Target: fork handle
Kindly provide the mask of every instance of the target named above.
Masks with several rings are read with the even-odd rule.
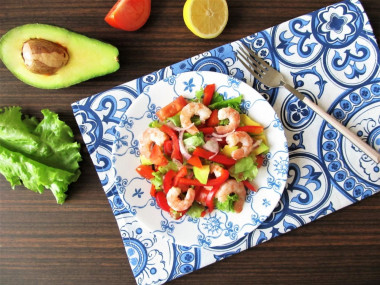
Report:
[[[377,163],[380,163],[380,153],[376,151],[376,150],[366,143],[354,133],[338,121],[333,117],[312,101],[294,88],[285,82],[282,86],[292,93],[309,107],[337,130],[345,137],[349,140],[367,155]]]

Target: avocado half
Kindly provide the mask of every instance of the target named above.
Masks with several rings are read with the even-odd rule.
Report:
[[[19,79],[25,83],[35,87],[46,89],[57,89],[67,87],[84,81],[93,78],[114,72],[119,69],[118,56],[119,53],[117,48],[109,44],[100,41],[68,30],[60,27],[44,24],[27,24],[10,29],[0,40],[0,58],[8,69]],[[66,50],[69,57],[67,63],[52,74],[41,74],[33,72],[26,66],[23,54],[23,49],[24,43],[32,39],[39,39],[49,41],[62,47]]]

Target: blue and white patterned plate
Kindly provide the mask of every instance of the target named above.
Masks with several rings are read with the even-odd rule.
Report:
[[[126,206],[139,222],[154,234],[168,238],[177,244],[188,246],[202,245],[206,239],[210,246],[217,246],[226,244],[251,232],[267,219],[277,204],[283,191],[287,177],[288,165],[288,154],[287,143],[283,129],[278,116],[268,102],[256,91],[246,84],[234,78],[223,74],[212,72],[189,72],[169,77],[151,86],[141,94],[123,116],[117,130],[119,134],[113,145],[113,165],[116,180],[121,181],[124,187],[117,188]],[[195,98],[195,92],[205,85],[215,83],[218,92],[226,98],[236,97],[242,94],[244,99],[242,106],[243,111],[264,126],[270,149],[264,164],[255,180],[255,184],[259,190],[255,193],[249,190],[242,213],[236,214],[216,210],[202,218],[196,219],[187,216],[175,221],[167,212],[160,210],[154,199],[150,195],[150,183],[138,175],[135,170],[140,163],[138,145],[138,139],[152,120],[157,120],[156,111],[169,103],[176,97],[182,95],[186,98]]]

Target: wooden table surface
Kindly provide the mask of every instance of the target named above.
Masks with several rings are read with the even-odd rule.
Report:
[[[125,32],[111,28],[102,20],[116,0],[58,0],[26,1],[1,0],[0,19],[0,35],[18,25],[37,22],[58,25],[112,44],[119,48],[121,69],[115,73],[97,78],[65,89],[55,90],[44,90],[31,87],[18,80],[0,62],[0,106],[20,105],[24,112],[41,118],[40,109],[47,108],[56,112],[71,126],[78,141],[82,143],[83,161],[81,165],[82,174],[77,182],[70,185],[69,198],[63,206],[58,205],[48,189],[42,196],[20,186],[12,191],[8,182],[0,174],[0,284],[134,284],[135,280],[129,265],[117,225],[81,137],[70,107],[71,103],[154,71],[207,50],[238,39],[336,2],[332,0],[229,0],[229,24],[217,39],[205,40],[195,37],[185,26],[182,16],[183,0],[152,0],[152,11],[147,24],[137,32]],[[380,195],[375,195],[360,202],[270,241],[175,280],[171,284],[258,284],[328,283],[343,284],[361,283],[372,284],[380,281]],[[378,40],[380,36],[380,6],[378,0],[362,0]]]

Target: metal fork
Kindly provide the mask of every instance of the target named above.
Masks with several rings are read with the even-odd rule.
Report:
[[[285,82],[283,75],[272,67],[251,50],[242,44],[238,44],[241,48],[237,51],[237,57],[245,68],[258,80],[265,85],[269,87],[284,87],[324,119],[368,156],[378,164],[380,161],[380,153],[367,144],[355,134],[330,115],[307,97]]]

